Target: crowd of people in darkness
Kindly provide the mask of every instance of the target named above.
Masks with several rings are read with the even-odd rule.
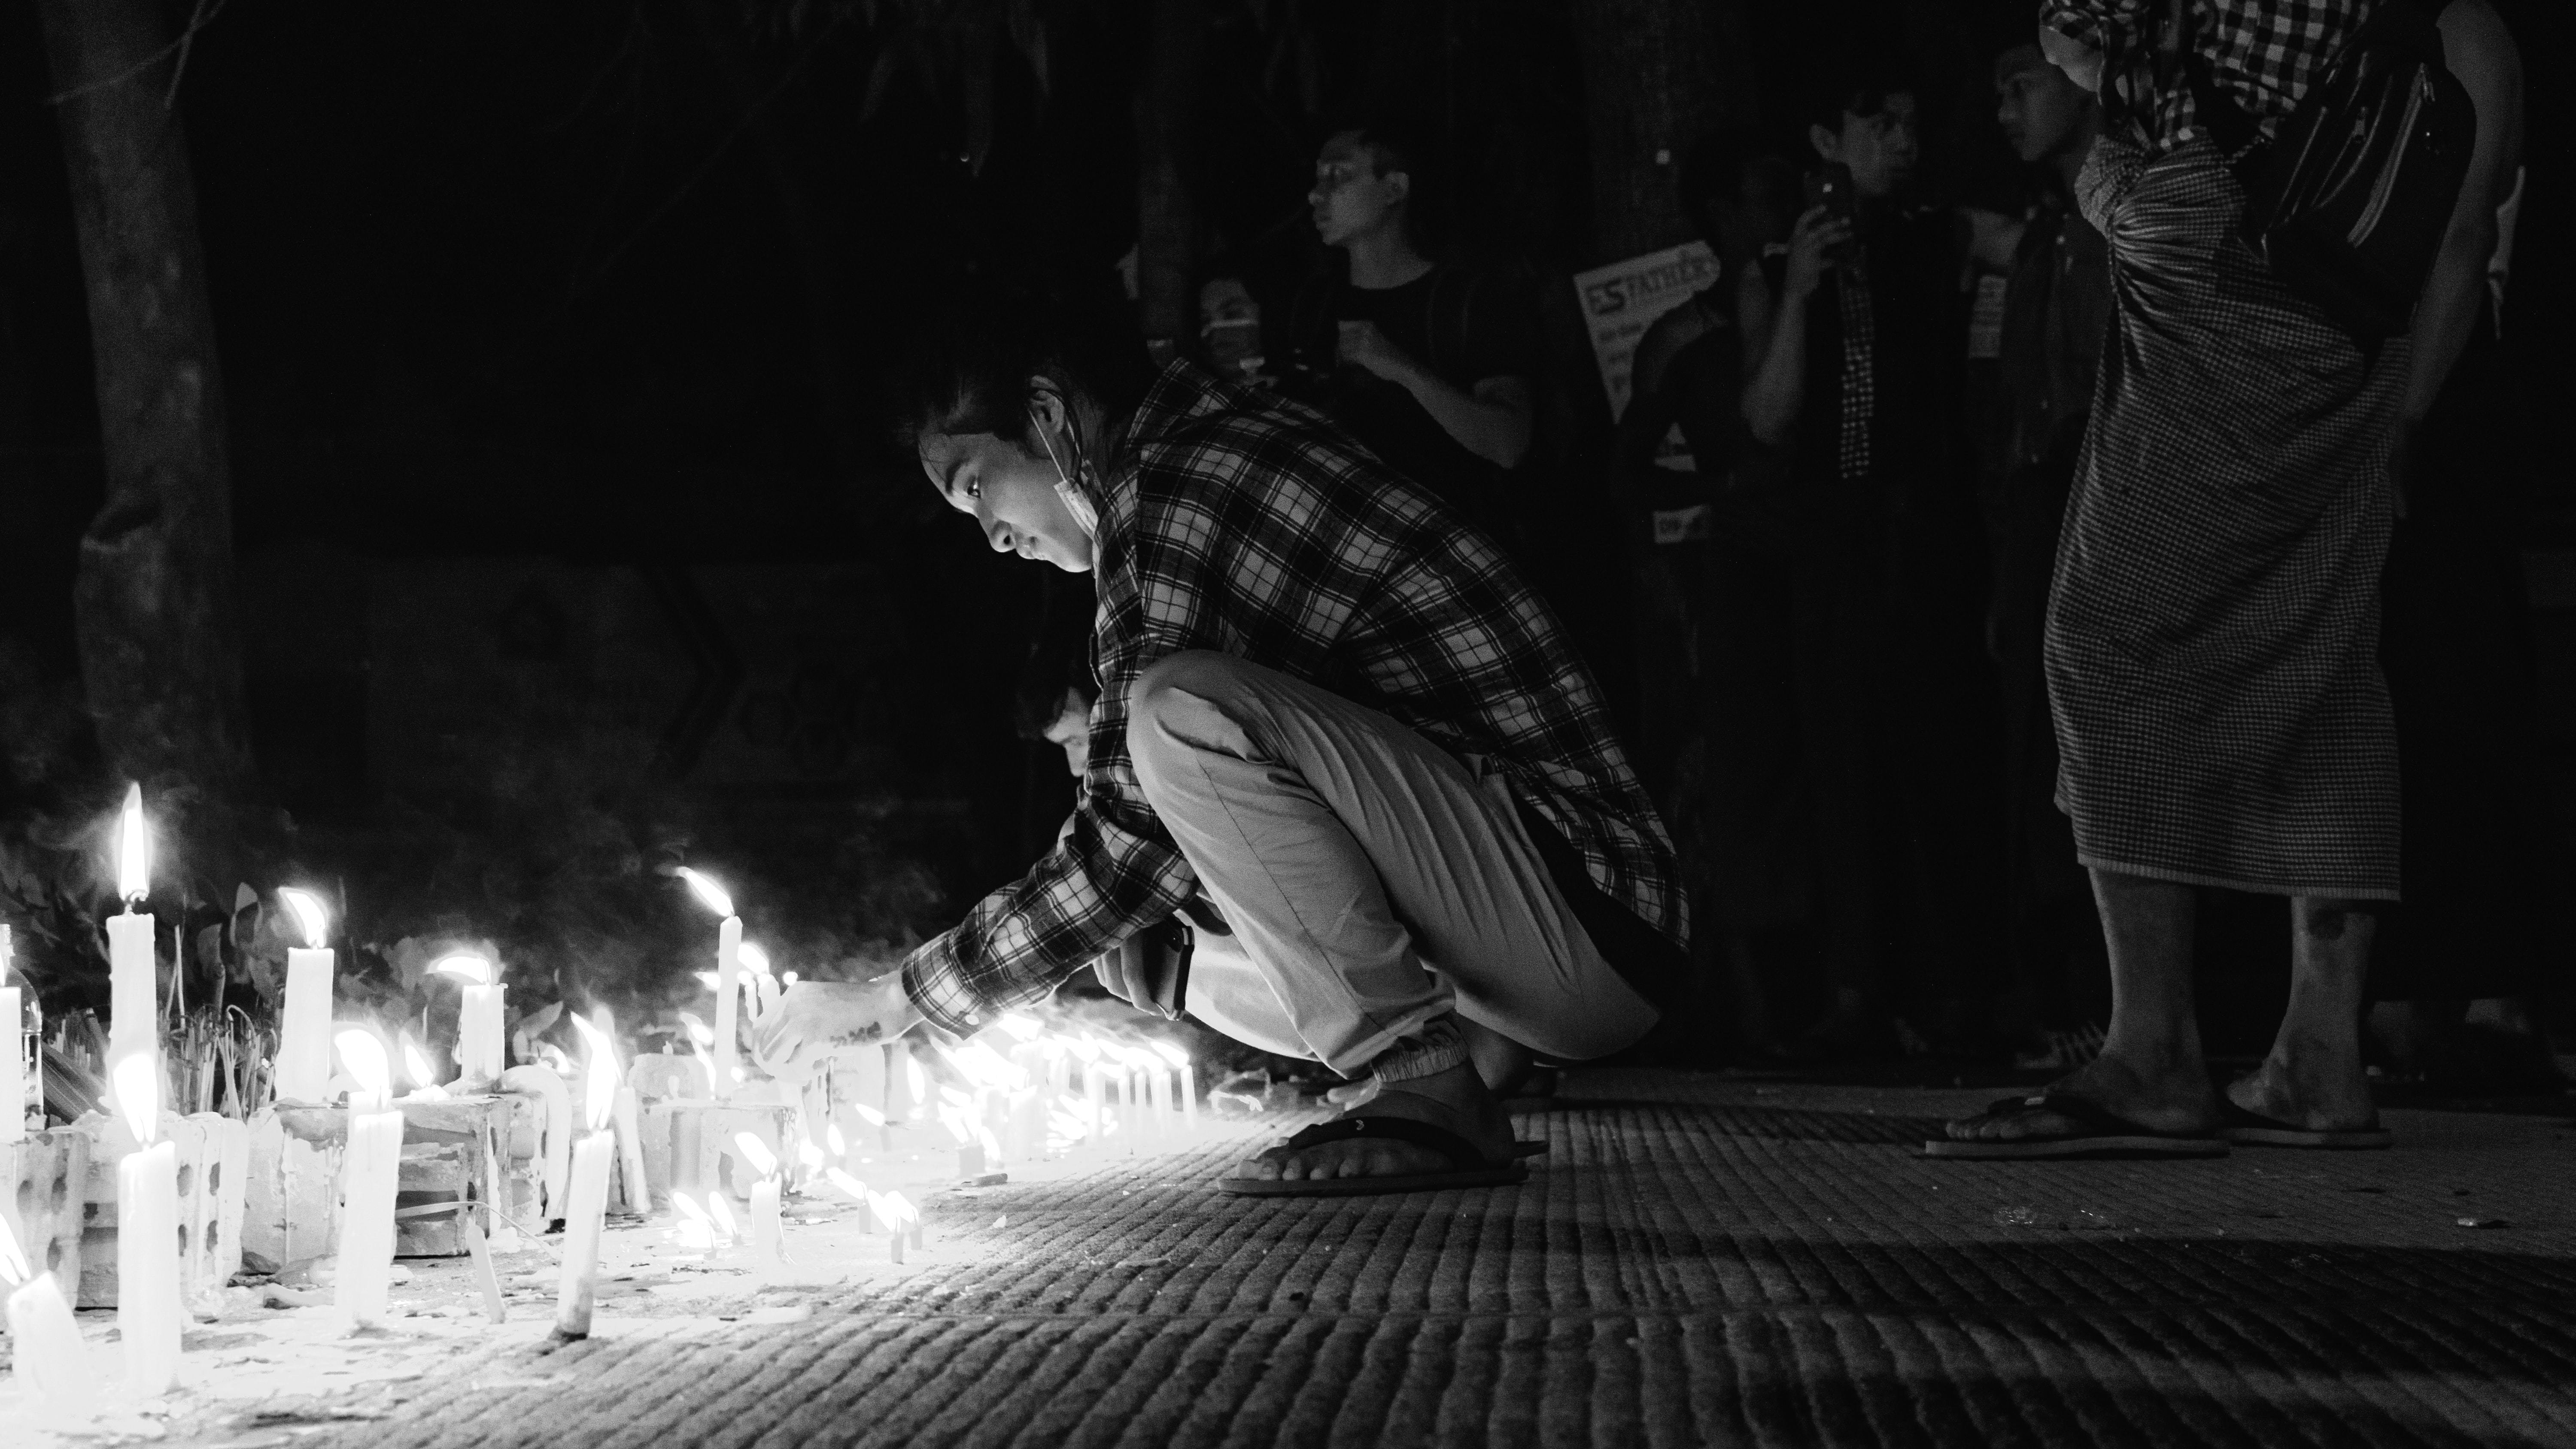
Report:
[[[1899,65],[1848,64],[1812,90],[1792,125],[1709,134],[1677,160],[1676,201],[1716,264],[1712,282],[1666,309],[1635,345],[1631,393],[1599,455],[1548,446],[1549,389],[1574,374],[1525,279],[1459,258],[1427,233],[1425,198],[1452,181],[1432,140],[1394,115],[1361,116],[1322,139],[1307,200],[1321,263],[1291,286],[1224,262],[1210,268],[1184,369],[1212,390],[1190,408],[1271,407],[1363,452],[1575,615],[1617,588],[1630,631],[1581,641],[1593,674],[1611,683],[1620,749],[1673,840],[1694,980],[1664,1021],[1701,1059],[1802,1065],[1929,1055],[2013,1061],[2058,1085],[1950,1127],[1959,1155],[2107,1141],[2199,1144],[2223,1129],[2326,1139],[2376,1131],[2363,1078],[2470,1064],[2494,1086],[2553,1080],[2532,1002],[2546,964],[2531,649],[2516,549],[2530,477],[2514,433],[2522,412],[2498,349],[2522,184],[2520,58],[2487,0],[2422,7],[2475,113],[2476,147],[2411,326],[2357,334],[2281,279],[2240,232],[2250,163],[2368,17],[2360,0],[2292,6],[2313,21],[2275,34],[2284,7],[2220,1],[2181,28],[2145,0],[2064,0],[1990,56],[1994,124],[2020,167],[2017,199],[1973,206],[1931,195],[1922,83]],[[2210,1088],[2192,992],[2206,903],[2220,896],[2288,898],[2291,994],[2270,1058],[2223,1095]],[[1093,602],[1057,605],[1020,691],[1023,734],[1063,745],[1077,780],[1103,745]],[[1579,506],[1618,515],[1616,562],[1588,574],[1561,561]],[[1228,675],[1199,682],[1205,699],[1284,687]],[[1450,1064],[1457,1051],[1436,1033],[1403,1059]],[[1345,1067],[1389,1045],[1353,1026]]]

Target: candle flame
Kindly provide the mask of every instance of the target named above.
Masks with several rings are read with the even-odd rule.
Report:
[[[700,1207],[690,1195],[685,1192],[675,1190],[670,1194],[674,1205],[688,1218],[700,1224],[712,1226],[712,1220],[706,1211]]]
[[[693,973],[704,989],[709,992],[713,992],[718,989],[720,979],[718,973],[712,970],[704,970]]]
[[[131,902],[148,896],[151,841],[148,827],[143,816],[139,783],[131,783],[122,807],[118,850],[118,892],[121,899]]]
[[[788,970],[781,973],[781,978],[785,985],[791,986],[796,985],[800,977],[795,970]]]
[[[827,1160],[824,1149],[809,1140],[798,1143],[798,1157],[801,1165],[809,1172],[817,1171],[823,1168]]]
[[[468,953],[460,953],[445,957],[433,965],[432,972],[449,975],[467,983],[478,985],[491,985],[493,980],[493,969],[489,961],[480,956]]]
[[[721,1194],[710,1194],[708,1206],[718,1230],[728,1239],[740,1237],[740,1230],[727,1202]]]
[[[1032,1040],[1042,1033],[1043,1026],[1035,1019],[1019,1014],[1006,1014],[1000,1018],[998,1023],[1003,1029],[1017,1040],[1024,1043]]]
[[[286,887],[278,889],[277,894],[298,920],[309,947],[317,949],[324,947],[327,941],[328,917],[321,900],[312,893],[298,888]]]
[[[766,975],[771,974],[771,963],[764,950],[754,942],[744,941],[738,947],[738,962],[752,973]]]
[[[681,867],[678,872],[698,900],[720,917],[731,917],[736,913],[728,893],[710,878],[693,868]]]
[[[908,1057],[906,1061],[906,1082],[910,1095],[910,1100],[916,1103],[926,1100],[928,1093],[926,1074],[919,1060]]]
[[[836,1123],[831,1123],[826,1126],[825,1140],[828,1151],[835,1158],[845,1156],[847,1151],[846,1138]]]
[[[683,1011],[678,1014],[693,1043],[701,1047],[713,1045],[714,1031],[702,1020],[691,1013]],[[712,973],[700,973],[704,976],[712,976]]]
[[[12,1287],[23,1283],[32,1278],[32,1270],[5,1218],[0,1216],[0,1280]]]
[[[759,1175],[765,1178],[775,1175],[779,1164],[777,1158],[760,1138],[748,1132],[738,1132],[735,1137],[735,1145],[740,1153]]]
[[[601,1130],[609,1125],[620,1080],[620,1071],[612,1041],[602,1029],[578,1014],[568,1017],[588,1045],[589,1057],[583,1104],[587,1124],[593,1132]]]
[[[882,1110],[868,1104],[854,1104],[854,1110],[868,1125],[881,1127],[886,1125],[888,1119]]]
[[[1187,1065],[1189,1058],[1185,1050],[1169,1042],[1163,1041],[1156,1041],[1150,1044],[1153,1051],[1163,1057],[1170,1066],[1177,1068]]]
[[[374,1033],[359,1027],[346,1027],[335,1031],[333,1040],[350,1077],[356,1082],[361,1092],[380,1101],[390,1093],[390,1069],[384,1046]]]
[[[428,1057],[406,1031],[400,1035],[400,1048],[404,1063],[406,1077],[416,1086],[426,1087],[434,1084],[436,1073]]]
[[[841,1168],[833,1167],[826,1171],[825,1176],[833,1185],[855,1201],[865,1202],[869,1195],[863,1183]]]
[[[887,1193],[887,1201],[900,1224],[918,1220],[920,1213],[900,1191]]]

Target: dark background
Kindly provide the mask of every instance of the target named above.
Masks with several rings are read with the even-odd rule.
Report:
[[[1133,100],[1143,5],[1044,5],[1045,84],[1020,46],[986,43],[962,56],[931,5],[734,4],[727,0],[397,6],[230,0],[194,39],[181,86],[228,397],[255,746],[301,863],[345,884],[359,940],[456,930],[568,945],[588,974],[633,972],[653,868],[681,856],[731,868],[768,929],[818,962],[886,954],[1023,865],[1060,813],[1061,763],[1012,736],[1007,697],[1049,579],[1002,560],[943,511],[888,440],[883,369],[902,341],[957,295],[1041,291],[1112,328],[1127,320],[1115,264],[1137,232]],[[1594,264],[1584,95],[1565,4],[1523,0],[1215,0],[1188,173],[1207,255],[1237,257],[1265,291],[1289,288],[1315,259],[1303,201],[1315,145],[1332,116],[1396,96],[1434,121],[1461,167],[1441,218],[1455,248],[1520,272],[1564,310],[1566,272]],[[97,425],[78,263],[33,7],[0,13],[0,657],[14,808],[66,819],[105,800],[84,769],[69,602],[79,534],[99,501]],[[2499,0],[2522,39],[2531,85],[2530,186],[2505,334],[2543,416],[2534,419],[2532,559],[2549,710],[2551,790],[2566,798],[2576,764],[2576,494],[2550,455],[2556,399],[2568,396],[2563,4]],[[2025,0],[1748,4],[1756,112],[1785,137],[1799,86],[1856,46],[1904,56],[1926,102],[1934,194],[2007,205],[2021,181],[1992,126],[1988,59],[2030,24]],[[1609,504],[1589,461],[1607,417],[1586,357],[1572,341],[1544,508],[1592,539]]]

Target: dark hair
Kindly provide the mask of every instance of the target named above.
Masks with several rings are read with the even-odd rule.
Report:
[[[1839,132],[1844,114],[1866,118],[1883,114],[1889,97],[1897,94],[1918,95],[1915,81],[1890,59],[1870,59],[1844,64],[1821,78],[1806,91],[1803,121]]]
[[[1042,300],[964,306],[944,316],[917,342],[902,372],[896,417],[897,442],[909,453],[925,435],[994,434],[1025,450],[1036,450],[1028,405],[1031,378],[1047,378],[1065,394],[1068,405],[1085,398],[1114,418],[1132,408],[1153,375],[1140,343],[1108,326],[1077,328]]]

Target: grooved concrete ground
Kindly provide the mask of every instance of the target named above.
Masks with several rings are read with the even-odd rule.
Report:
[[[1982,1105],[1986,1092],[1778,1087],[1673,1073],[1578,1073],[1556,1109],[1520,1120],[1552,1148],[1525,1188],[1303,1203],[1222,1199],[1209,1187],[1232,1148],[1059,1182],[988,1189],[946,1221],[988,1223],[985,1260],[876,1289],[815,1291],[811,1319],[779,1326],[637,1327],[559,1351],[496,1349],[404,1392],[385,1418],[298,1441],[377,1449],[556,1444],[885,1445],[2576,1445],[2576,1127],[2562,1117],[2393,1112],[2398,1151],[2339,1155],[2242,1150],[2227,1160],[2185,1163],[1967,1164],[1920,1160],[1906,1152],[1940,1116]]]

